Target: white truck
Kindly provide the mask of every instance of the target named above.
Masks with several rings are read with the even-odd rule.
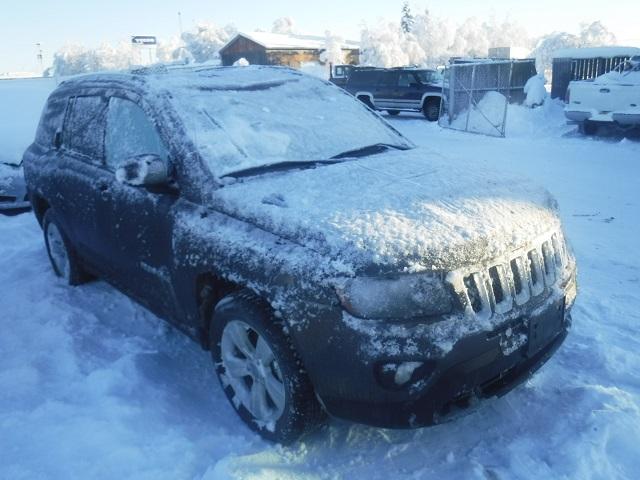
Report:
[[[566,98],[565,115],[570,122],[578,124],[582,132],[589,135],[595,134],[599,126],[605,124],[613,125],[625,129],[640,128],[640,56],[635,56],[609,73],[602,75],[591,81],[575,81],[570,83]]]

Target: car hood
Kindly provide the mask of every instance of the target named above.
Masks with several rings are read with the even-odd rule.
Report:
[[[524,180],[489,170],[478,161],[452,160],[424,150],[392,152],[309,169],[267,174],[241,180],[218,189],[213,197],[214,208],[251,223],[267,231],[330,256],[352,274],[378,274],[387,272],[437,270],[446,271],[473,264],[482,264],[529,243],[537,237],[560,227],[555,201],[547,191]]]

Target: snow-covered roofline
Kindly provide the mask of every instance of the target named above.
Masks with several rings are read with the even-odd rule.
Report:
[[[572,48],[561,49],[554,52],[553,58],[573,58],[577,59],[596,58],[630,57],[640,55],[640,48],[619,46],[606,46],[604,47],[594,47]]]
[[[267,49],[287,49],[310,50],[322,50],[326,48],[326,37],[309,35],[280,34],[267,32],[252,32],[248,33],[240,32],[235,36],[224,46],[219,50],[222,52],[239,37],[244,37],[258,44]],[[341,45],[343,49],[358,49],[360,46],[359,42],[348,40],[344,40]]]

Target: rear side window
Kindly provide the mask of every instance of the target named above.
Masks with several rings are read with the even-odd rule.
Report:
[[[134,156],[144,154],[157,154],[168,166],[168,154],[155,126],[141,107],[129,100],[114,97],[110,100],[107,120],[106,145],[106,166],[115,171],[115,169],[126,160]]]
[[[40,122],[36,134],[36,142],[41,145],[47,147],[54,147],[54,136],[56,132],[62,129],[63,118],[67,107],[68,102],[68,98],[54,98],[50,97],[48,100],[41,116]]]
[[[397,86],[398,80],[398,72],[391,71],[387,71],[383,73],[382,72],[380,79],[380,85],[383,86],[393,86],[393,87]]]
[[[97,163],[101,163],[103,158],[104,148],[105,122],[107,107],[107,102],[105,98],[98,96],[82,96],[71,99],[71,108],[65,124],[64,133],[64,143],[66,147],[88,158]]]
[[[374,71],[360,71],[356,70],[351,73],[350,77],[350,81],[354,83],[371,84],[376,84],[377,82],[378,72]]]

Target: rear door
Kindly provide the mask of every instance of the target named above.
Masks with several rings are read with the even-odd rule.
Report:
[[[397,71],[382,71],[379,75],[378,83],[375,94],[374,103],[376,107],[381,109],[392,108],[390,109],[396,108],[396,102],[398,79],[399,75]]]
[[[70,237],[73,244],[83,258],[92,265],[96,265],[106,258],[98,229],[97,206],[100,195],[98,185],[107,173],[103,170],[105,121],[107,110],[107,98],[99,95],[79,95],[70,98],[63,126],[61,146],[57,152],[57,169],[52,181],[52,189],[53,195],[49,195],[49,199],[65,233]]]
[[[169,172],[171,168],[168,149],[152,119],[134,99],[117,96],[112,96],[109,101],[105,138],[105,167],[109,173],[107,180],[101,187],[103,194],[98,208],[100,217],[99,234],[109,246],[112,279],[158,314],[172,317],[175,308],[174,293],[171,282],[173,207],[179,197],[177,187],[136,187],[116,181],[115,170],[126,160],[139,154],[155,154],[165,161]]]

